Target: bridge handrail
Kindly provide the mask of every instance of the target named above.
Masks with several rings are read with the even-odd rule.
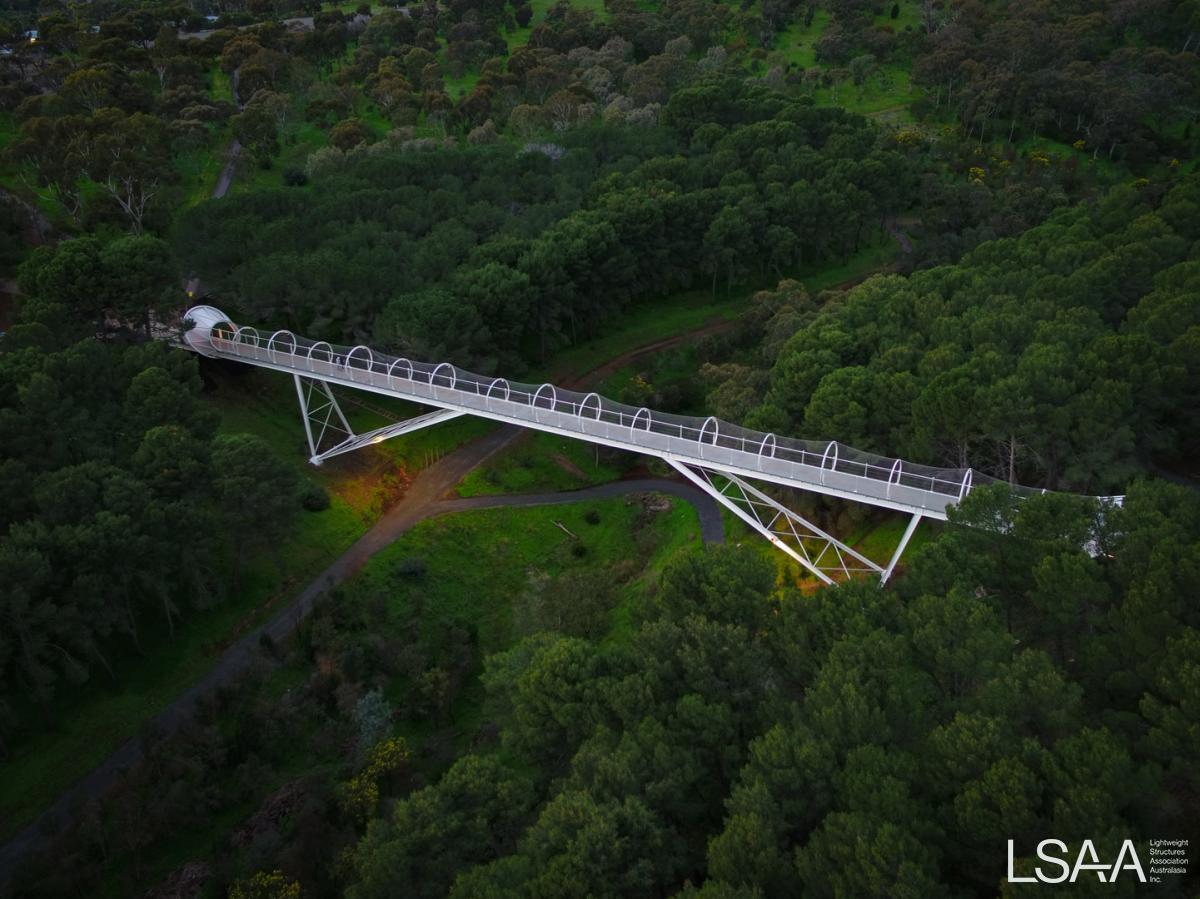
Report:
[[[809,484],[849,485],[849,490],[898,501],[914,500],[927,493],[925,500],[944,505],[957,503],[977,485],[995,480],[970,469],[937,468],[863,452],[833,441],[809,441],[750,430],[713,417],[682,416],[622,404],[595,393],[582,393],[547,384],[535,385],[471,373],[446,362],[423,363],[378,352],[366,346],[342,347],[288,333],[290,346],[273,338],[264,342],[255,329],[238,327],[225,317],[210,326],[207,344],[195,343],[194,349],[264,362],[306,374],[316,374],[444,402],[591,435],[719,463],[724,457],[766,473],[778,473]],[[1037,492],[1029,488],[1013,487],[1020,494]],[[254,334],[252,341],[243,340],[243,334]]]

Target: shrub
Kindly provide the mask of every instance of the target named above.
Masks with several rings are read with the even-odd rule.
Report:
[[[588,511],[585,515],[584,518],[587,523],[591,525],[598,525],[601,519],[599,512],[593,509]]]
[[[582,558],[586,556],[588,551],[586,546],[581,543],[575,543],[572,547],[572,555],[576,558]]]
[[[287,167],[282,174],[282,179],[285,185],[290,186],[305,186],[308,182],[308,177],[302,169],[295,167]]]
[[[427,571],[427,563],[422,557],[410,556],[401,560],[397,567],[397,572],[401,575],[406,577],[417,578],[423,577]]]
[[[301,489],[301,504],[306,511],[319,512],[329,508],[331,502],[329,494],[322,485],[311,481],[306,481]]]

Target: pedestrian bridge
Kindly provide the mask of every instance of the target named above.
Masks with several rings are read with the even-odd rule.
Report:
[[[430,363],[384,354],[364,345],[348,347],[303,338],[288,331],[269,332],[237,325],[213,306],[195,306],[184,315],[183,345],[204,356],[234,360],[293,375],[303,415],[312,463],[461,415],[472,415],[661,458],[826,583],[857,574],[873,574],[886,582],[921,517],[946,520],[947,511],[987,478],[967,469],[934,468],[863,452],[833,441],[816,442],[750,430],[718,419],[675,415],[619,403],[597,394],[572,391],[550,384],[528,384],[469,373],[447,362]],[[866,558],[780,504],[749,481],[763,482],[893,509],[911,516],[907,530],[889,563],[881,564]],[[354,433],[333,395],[332,386],[364,390],[432,407],[435,411],[364,434]],[[1020,493],[1039,492],[1017,486]]]

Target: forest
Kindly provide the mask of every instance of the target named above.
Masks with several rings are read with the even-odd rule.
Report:
[[[1200,837],[1200,302],[1200,7],[1192,0],[423,0],[419,3],[296,0],[12,0],[0,23],[0,896],[640,898],[1026,896],[1041,839],[1090,840],[1109,863],[1127,840]],[[179,313],[203,301],[243,322],[524,379],[588,385],[618,400],[985,474],[942,523],[922,523],[893,580],[821,585],[733,517],[688,498],[661,463],[541,435],[513,439],[466,418],[311,467],[290,382],[179,349]],[[770,494],[860,550],[891,553],[905,522],[864,504],[770,486]],[[375,428],[421,410],[348,392],[340,398],[356,427]],[[1149,895],[1129,870],[1112,883],[1083,874],[1080,895]],[[1154,896],[1193,896],[1200,885],[1194,864],[1154,885]],[[1044,490],[1018,501],[1012,483]]]

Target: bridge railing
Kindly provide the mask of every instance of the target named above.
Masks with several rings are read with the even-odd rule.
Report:
[[[935,468],[863,452],[836,442],[807,441],[748,429],[717,419],[669,414],[619,403],[595,393],[574,392],[549,384],[529,384],[475,374],[446,363],[428,363],[380,353],[364,345],[349,347],[309,340],[284,330],[268,335],[251,328],[222,323],[210,329],[211,346],[221,353],[262,361],[302,373],[367,385],[436,404],[448,404],[603,439],[619,444],[775,476],[940,512],[987,479],[968,469]],[[1014,488],[1022,492],[1037,492],[1026,488]]]

